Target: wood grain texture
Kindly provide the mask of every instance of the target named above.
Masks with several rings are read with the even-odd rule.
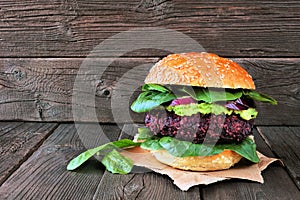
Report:
[[[171,200],[178,199],[182,200],[195,199],[200,199],[200,194],[198,188],[194,187],[189,190],[189,192],[184,192],[178,189],[172,182],[168,177],[153,173],[149,172],[149,170],[140,168],[136,169],[134,168],[132,173],[125,175],[113,174],[109,172],[105,172],[95,194],[94,199],[138,199],[142,200],[147,199],[162,199]],[[130,124],[126,124],[123,128],[120,139],[125,138],[132,139],[134,135],[137,131],[137,127]]]
[[[300,190],[300,150],[299,152],[300,146],[300,127],[276,127],[272,126],[268,127],[260,126],[258,129],[260,133],[265,139],[267,143],[275,154],[283,161],[289,173]]]
[[[0,164],[0,185],[25,161],[27,160],[30,155],[31,155],[52,132],[58,125],[54,123],[34,123],[12,122],[0,122]]]
[[[21,2],[17,1],[3,0],[0,5],[0,36],[0,48],[6,50],[0,52],[0,57],[85,57],[97,45],[108,38],[118,33],[138,27],[160,27],[179,31],[194,39],[207,50],[224,56],[249,57],[299,57],[299,43],[300,39],[299,30],[300,9],[299,2],[291,0],[285,1],[221,1],[173,0],[135,0],[130,2],[122,0],[115,1],[103,0],[94,0],[90,1],[80,0],[44,0],[40,1],[26,0]],[[143,50],[130,53],[131,56],[160,56],[166,54],[160,51],[152,50]],[[175,43],[180,38],[173,37]],[[120,38],[120,43],[127,38]],[[170,42],[165,46],[173,46]]]
[[[195,187],[191,188],[188,192],[184,192],[178,189],[172,182],[169,178],[158,174],[150,173],[138,173],[126,175],[112,174],[108,172],[104,172],[103,178],[101,182],[93,199],[135,199],[139,200],[152,199],[158,199],[173,200],[177,199],[179,200],[200,199],[199,189]]]
[[[203,198],[206,199],[226,200],[239,199],[255,200],[258,199],[271,199],[282,200],[299,199],[299,191],[297,187],[293,182],[284,168],[277,163],[273,163],[266,169],[262,173],[264,180],[263,184],[248,181],[238,180],[231,180],[210,185],[202,187]],[[271,157],[275,157],[273,153],[265,143],[256,130],[254,132],[257,149],[264,154]]]
[[[79,140],[79,136],[76,131],[74,124],[61,124],[47,140],[43,144],[26,162],[21,165],[19,169],[12,174],[0,188],[0,199],[92,199],[93,196],[101,179],[104,170],[102,165],[96,160],[91,160],[74,172],[67,171],[66,166],[69,160],[85,150],[83,143]],[[105,128],[113,139],[116,139],[119,134],[117,127],[109,126]],[[94,141],[90,141],[90,143],[94,143]]]
[[[99,114],[99,121],[106,122],[111,122],[110,101],[112,90],[116,83],[116,80],[133,67],[143,64],[156,62],[157,59],[146,58],[140,59],[121,59],[117,60],[107,68],[106,72],[101,76],[97,70],[102,62],[110,62],[114,59],[96,59],[88,62],[88,69],[85,70],[85,66],[81,66],[84,59],[36,59],[6,59],[0,60],[0,113],[6,113],[0,116],[1,120],[9,119],[14,120],[53,121],[73,121],[72,106],[72,96],[74,93],[78,95],[82,102],[83,121],[89,121],[89,109],[95,111],[94,107],[88,105],[87,97],[96,98],[96,109]],[[84,90],[84,86],[94,89],[93,93],[88,94],[89,91]],[[83,87],[74,88],[74,83],[77,76],[77,83]],[[141,74],[134,73],[140,81]]]
[[[149,69],[159,58],[120,58],[116,59],[108,58],[96,59],[90,58],[85,60],[72,58],[50,59],[0,59],[0,113],[6,113],[0,116],[0,120],[59,121],[73,121],[76,114],[78,121],[123,122],[143,122],[143,114],[135,114],[129,111],[129,106],[138,94]],[[245,68],[252,75],[257,87],[258,91],[268,94],[278,100],[278,105],[274,106],[267,104],[258,104],[259,115],[256,121],[257,125],[297,125],[300,119],[299,110],[300,91],[299,87],[300,81],[300,59],[294,58],[274,58],[270,59],[254,58],[236,58],[235,60]],[[77,101],[72,108],[72,97],[76,97]],[[106,69],[100,66],[111,63]],[[77,86],[73,85],[76,79]],[[96,112],[95,117],[91,114]],[[104,71],[101,77],[101,71]]]

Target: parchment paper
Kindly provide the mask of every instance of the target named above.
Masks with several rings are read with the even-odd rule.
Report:
[[[130,149],[127,149],[121,152],[123,155],[128,157],[134,161],[134,165],[150,169],[155,172],[162,174],[168,175],[181,190],[186,191],[191,187],[196,185],[203,184],[207,185],[213,183],[224,180],[233,178],[244,179],[258,182],[263,184],[264,180],[260,172],[267,168],[268,165],[275,161],[279,160],[275,158],[269,158],[258,152],[257,152],[260,159],[260,162],[256,164],[242,162],[237,164],[233,167],[227,170],[216,171],[210,172],[198,172],[186,171],[173,168],[159,162],[153,156],[150,152],[139,147],[135,147]]]

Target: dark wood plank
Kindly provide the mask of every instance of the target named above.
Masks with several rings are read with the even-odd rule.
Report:
[[[177,188],[168,177],[153,173],[149,173],[149,170],[145,169],[137,169],[139,170],[134,170],[134,172],[130,174],[124,175],[113,174],[106,171],[103,176],[101,183],[97,189],[94,199],[159,199],[168,199],[172,200],[176,199],[180,200],[187,199],[200,199],[200,194],[198,188],[194,187],[189,190],[189,192],[184,192]],[[135,126],[129,124],[124,126],[121,136],[121,138],[132,138],[137,130]]]
[[[115,60],[111,58],[95,59],[79,59],[68,58],[64,59],[0,59],[0,113],[6,113],[0,116],[0,120],[13,120],[50,121],[74,121],[74,113],[78,115],[79,121],[122,122],[143,121],[143,114],[139,115],[133,113],[129,111],[129,105],[137,95],[139,90],[148,71],[149,67],[159,59],[157,58],[120,58]],[[277,59],[271,59],[251,58],[243,59],[240,58],[235,60],[248,70],[253,76],[258,91],[263,92],[272,96],[279,101],[278,106],[273,106],[269,104],[258,104],[258,109],[260,112],[255,124],[274,125],[297,125],[300,119],[299,100],[299,88],[300,80],[299,73],[300,59],[296,58],[292,59],[287,58]],[[102,75],[100,74],[102,64],[112,62]],[[79,98],[79,103],[72,107],[72,97]],[[96,112],[96,118],[92,116],[92,112]],[[74,87],[74,81],[80,86]],[[96,103],[92,104],[94,98]]]
[[[284,169],[283,167],[278,164],[274,163],[267,168],[262,174],[264,178],[264,183],[262,184],[248,181],[238,180],[231,180],[214,184],[212,185],[202,187],[203,198],[208,200],[211,199],[229,200],[236,199],[273,199],[283,200],[298,199],[299,197],[299,191],[296,185],[294,184],[289,175]],[[257,149],[265,155],[274,157],[274,155],[255,129],[254,133],[257,146]]]
[[[150,26],[172,29],[183,33],[194,39],[210,52],[215,52],[224,56],[236,56],[240,57],[259,56],[277,57],[282,56],[299,57],[299,15],[300,11],[299,2],[294,0],[282,1],[216,1],[178,0],[174,1],[156,0],[135,0],[130,2],[122,0],[116,1],[102,0],[84,1],[86,0],[66,1],[59,0],[39,1],[28,0],[22,1],[1,1],[0,44],[1,48],[6,50],[0,52],[0,57],[68,57],[87,56],[94,47],[106,39],[118,33],[132,28]],[[161,56],[166,52],[151,50],[132,52],[131,56]],[[179,37],[174,37],[173,41],[178,41]],[[121,43],[127,38],[121,38],[119,42]],[[136,43],[143,42],[134,38]],[[161,38],[160,43],[164,42],[165,38]],[[163,45],[170,46],[174,45],[169,43]]]
[[[83,144],[80,140],[79,137],[86,137],[91,139],[92,137],[88,135],[78,135],[74,124],[61,124],[54,132],[32,156],[16,171],[8,178],[0,188],[0,199],[92,199],[93,196],[101,179],[104,170],[102,165],[96,160],[91,160],[85,165],[81,167],[75,172],[70,172],[66,170],[66,166],[70,159],[85,150],[84,144],[91,145],[100,138],[99,135],[91,141],[86,140]],[[120,133],[118,127],[111,125],[105,125],[104,129],[111,139],[116,139]],[[91,125],[89,126],[84,125],[84,128],[90,128],[90,133],[95,132],[98,126]]]
[[[11,122],[0,122],[0,176],[0,185],[28,158],[52,132],[58,125],[54,123],[33,123]]]
[[[0,116],[0,120],[17,120],[50,121],[73,121],[72,104],[72,94],[75,93],[82,96],[82,121],[92,121],[89,114],[96,109],[99,114],[99,121],[106,122],[111,122],[112,117],[110,110],[110,99],[112,91],[116,84],[116,80],[133,67],[143,64],[156,62],[158,59],[145,58],[139,59],[119,59],[115,61],[108,68],[102,77],[97,70],[102,62],[112,62],[114,59],[106,59],[36,59],[0,59],[0,113],[7,113]],[[83,88],[74,88],[74,84],[77,75],[77,82],[80,86],[82,80],[82,85],[95,88],[95,93],[90,94]],[[96,106],[89,106],[87,99],[91,94],[93,99],[96,98]],[[90,69],[84,70],[85,65],[81,66],[83,61],[90,63],[89,68],[96,69],[90,73]],[[141,81],[141,75],[136,73],[137,79]],[[88,76],[83,75],[88,72]],[[109,92],[108,96],[105,92]],[[97,119],[92,120],[97,122]]]
[[[278,106],[273,106],[269,104],[257,102],[257,106],[259,111],[258,117],[256,121],[257,125],[298,125],[300,120],[300,90],[299,86],[300,82],[300,59],[290,59],[237,59],[235,60],[242,65],[246,69],[247,69],[252,76],[258,91],[269,95],[275,98],[278,102]],[[294,67],[294,61],[298,62],[294,68]]]
[[[284,163],[289,173],[297,185],[300,190],[300,150],[299,152],[300,146],[300,127],[276,127],[272,126],[268,127],[261,126],[257,128],[261,134],[265,139],[270,146],[273,151]]]

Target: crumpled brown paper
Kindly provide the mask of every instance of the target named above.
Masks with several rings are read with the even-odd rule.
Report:
[[[213,183],[224,180],[234,178],[244,179],[258,182],[263,183],[264,181],[261,172],[270,164],[275,161],[279,160],[275,158],[269,158],[258,152],[258,155],[260,159],[260,162],[256,164],[237,164],[233,167],[227,170],[216,171],[210,172],[197,172],[187,171],[176,169],[161,163],[155,159],[153,155],[149,151],[142,149],[139,147],[133,147],[135,148],[127,149],[121,153],[134,161],[134,165],[148,168],[155,172],[162,174],[168,175],[181,190],[186,191],[191,187],[196,185],[203,184],[207,185]]]

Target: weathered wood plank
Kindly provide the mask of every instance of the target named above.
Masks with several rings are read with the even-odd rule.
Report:
[[[120,32],[137,27],[147,27],[151,26],[172,29],[183,33],[196,40],[208,51],[217,53],[224,56],[253,57],[263,56],[272,57],[295,57],[299,56],[299,15],[300,11],[299,2],[291,0],[285,1],[220,1],[203,1],[191,0],[187,1],[179,0],[174,1],[158,0],[135,0],[130,2],[122,0],[115,1],[103,0],[83,1],[85,0],[67,1],[60,0],[40,1],[27,0],[22,2],[5,0],[0,3],[1,8],[0,13],[0,48],[6,50],[0,52],[1,57],[86,57],[94,47],[106,39]],[[152,50],[133,51],[130,56],[161,56],[166,52]],[[120,38],[120,43],[128,38]],[[163,44],[170,47],[174,44]],[[179,39],[174,36],[174,42]],[[162,44],[165,38],[161,38]]]
[[[103,176],[101,183],[98,187],[94,197],[94,199],[155,199],[164,199],[181,200],[196,199],[200,199],[200,195],[199,191],[197,187],[192,188],[187,192],[180,191],[172,182],[168,177],[153,173],[146,173],[150,171],[146,169],[140,169],[130,174],[125,175],[113,174],[106,171]],[[129,124],[124,126],[121,136],[121,138],[132,138],[137,131],[136,127]]]
[[[129,105],[137,95],[136,91],[140,88],[151,64],[156,62],[159,58],[120,58],[115,60],[107,58],[99,59],[87,59],[64,58],[60,59],[0,59],[0,113],[6,113],[0,116],[0,120],[13,120],[50,121],[73,121],[74,117],[73,113],[79,115],[80,121],[121,122],[143,121],[143,115],[132,114],[129,110]],[[300,118],[299,102],[300,98],[299,93],[300,78],[299,73],[300,59],[296,58],[265,59],[259,58],[240,58],[234,59],[249,71],[253,76],[258,91],[268,94],[278,100],[278,106],[274,106],[267,104],[258,104],[258,109],[260,112],[255,124],[274,125],[297,125]],[[101,73],[103,63],[111,63],[101,77]],[[79,103],[72,107],[72,98],[74,95],[79,98]],[[92,116],[92,112],[96,112],[96,118]],[[93,93],[89,92],[90,88],[94,89]],[[77,84],[76,89],[74,86],[75,79]],[[95,98],[95,105],[91,104]],[[146,67],[142,64],[150,64]]]
[[[273,164],[266,169],[266,170],[262,172],[264,178],[264,182],[263,184],[247,181],[240,180],[236,181],[233,180],[222,182],[207,186],[204,186],[201,191],[203,192],[203,198],[208,200],[211,199],[220,199],[224,200],[241,199],[275,199],[282,200],[299,199],[299,191],[297,187],[293,182],[288,174],[283,167],[278,164]],[[257,146],[257,149],[265,155],[275,157],[271,151],[259,135],[255,129],[254,133]],[[280,141],[280,138],[276,138],[277,141]]]
[[[90,68],[95,68],[94,72],[90,72],[91,69],[83,70],[79,71],[84,59],[71,59],[4,59],[0,60],[0,113],[7,113],[0,116],[0,120],[17,120],[50,121],[73,121],[72,106],[72,93],[76,92],[82,95],[82,99],[83,109],[90,106],[86,102],[86,98],[91,95],[96,99],[96,108],[97,112],[101,113],[99,120],[103,122],[111,122],[110,104],[110,100],[112,89],[115,85],[117,79],[132,68],[141,64],[157,62],[157,58],[151,59],[146,58],[140,59],[120,59],[116,61],[107,69],[105,74],[101,77],[100,70],[96,71],[102,62],[114,61],[111,59],[100,59],[92,60]],[[74,83],[77,75],[77,84],[87,85],[95,89],[95,94],[87,94],[88,91],[78,87],[74,92]],[[87,115],[90,113],[83,110],[85,113],[82,121],[91,121]],[[87,77],[83,73],[88,73]],[[138,80],[142,80],[139,75]],[[109,94],[105,94],[108,90]]]
[[[32,156],[16,171],[8,178],[0,188],[0,199],[92,199],[93,196],[101,179],[104,170],[102,165],[96,160],[91,160],[85,165],[81,167],[75,172],[70,172],[66,170],[66,166],[70,159],[85,150],[83,143],[79,140],[79,136],[83,136],[77,134],[74,124],[61,124],[54,132]],[[120,132],[117,131],[119,130],[116,126],[108,125],[103,128],[112,139],[116,140]],[[94,141],[84,141],[87,145],[92,144],[100,138],[94,138]],[[95,130],[96,124],[95,127],[90,129]],[[90,135],[84,135],[88,137]]]
[[[269,127],[259,126],[258,129],[261,134],[265,139],[272,150],[284,163],[289,173],[300,190],[300,150],[299,152],[300,146],[300,127],[277,127],[271,126]]]
[[[0,122],[0,164],[0,185],[33,153],[46,138],[50,135],[57,125],[58,124],[52,123],[33,123],[11,122]]]

